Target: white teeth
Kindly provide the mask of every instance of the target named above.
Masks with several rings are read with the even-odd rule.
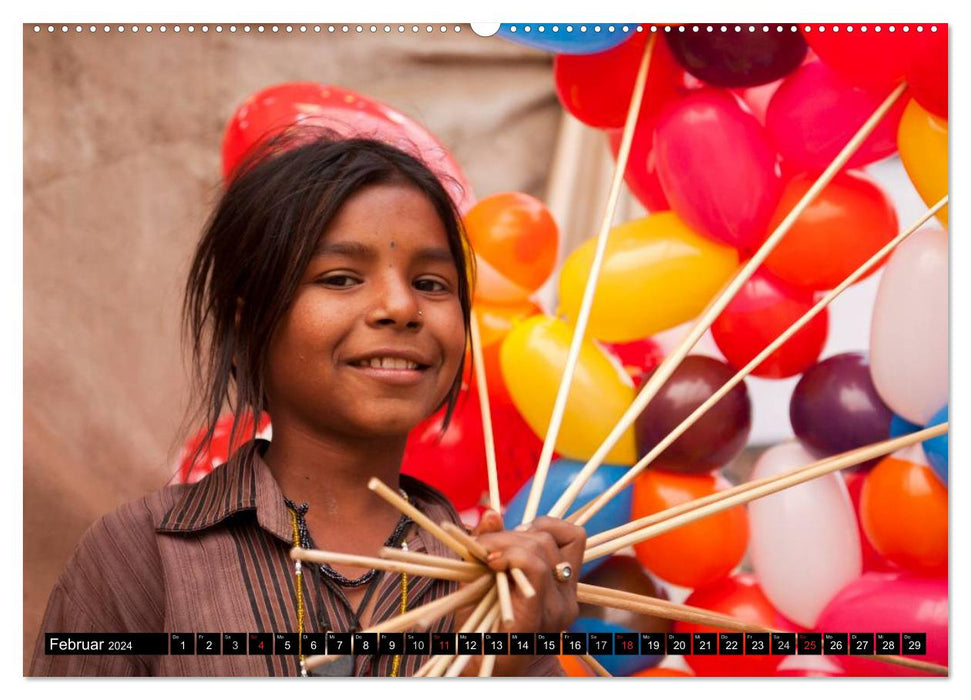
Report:
[[[373,368],[401,370],[413,370],[418,368],[418,363],[401,358],[381,357],[379,358],[371,358],[360,363],[363,366],[369,366]]]

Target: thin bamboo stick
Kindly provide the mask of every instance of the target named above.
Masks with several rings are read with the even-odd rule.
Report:
[[[699,506],[673,517],[590,548],[585,552],[584,562],[606,556],[626,547],[657,536],[692,522],[817,478],[924,441],[947,432],[950,424],[945,422],[917,432],[854,449],[814,463],[807,468],[796,469],[777,476],[766,482],[718,501]]]
[[[596,249],[575,324],[563,376],[560,383],[538,464],[524,510],[523,523],[531,522],[536,517],[556,442],[565,412],[568,397],[590,315],[599,276],[605,255],[607,241],[628,161],[635,129],[642,102],[651,59],[656,39],[655,33],[648,39],[635,82],[612,178],[611,184],[597,239]]]
[[[477,315],[473,309],[470,326],[474,368],[476,375],[486,457],[488,483],[489,487],[490,507],[497,513],[502,513],[502,505],[500,496],[495,445],[485,364],[480,329]],[[504,621],[511,624],[514,620],[508,577],[505,571],[498,571],[496,576]],[[516,568],[510,572],[520,585],[525,581],[527,587],[523,589],[527,597],[533,597],[535,593],[522,571]]]
[[[613,677],[611,673],[604,667],[590,654],[585,654],[580,656],[580,659],[599,677]]]
[[[756,624],[743,621],[724,615],[700,608],[679,604],[664,600],[613,589],[578,583],[577,598],[579,602],[614,608],[667,619],[744,632],[769,632],[769,628]]]
[[[481,576],[481,570],[461,571],[451,568],[431,566],[420,564],[328,551],[317,550],[295,547],[290,550],[290,557],[295,560],[332,564],[343,564],[360,567],[366,569],[377,569],[397,573],[403,573],[440,579],[467,582],[473,581]]]
[[[762,263],[803,212],[829,183],[858,149],[907,88],[903,81],[881,104],[866,121],[783,220],[778,225],[756,252],[707,306],[684,338],[669,356],[658,366],[614,428],[549,512],[551,517],[562,517],[569,509],[581,490],[612,449],[671,376],[684,358],[745,283]]]
[[[428,554],[424,552],[407,551],[391,547],[382,547],[379,553],[382,558],[392,560],[453,569],[462,572],[475,572],[480,575],[488,571],[485,567],[478,563],[469,562]]]
[[[468,549],[443,530],[429,518],[377,478],[371,478],[368,483],[368,488],[396,507],[400,511],[406,515],[453,551],[467,561],[472,561],[473,557]]]
[[[949,197],[945,196],[925,213],[911,226],[890,241],[853,272],[839,285],[829,292],[808,311],[765,348],[697,408],[631,468],[621,478],[595,499],[588,503],[582,511],[575,513],[568,519],[581,526],[587,522],[630,483],[667,448],[719,401],[741,382],[770,355],[847,289],[881,261],[899,245],[928,221],[941,208],[946,205]]]
[[[470,327],[473,361],[476,376],[485,447],[490,504],[491,509],[498,513],[502,513],[502,507],[499,488],[493,429],[488,388],[480,330],[477,314],[472,310]]]

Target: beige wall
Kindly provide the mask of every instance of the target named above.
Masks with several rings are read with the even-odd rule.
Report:
[[[510,189],[543,195],[559,119],[548,56],[495,39],[477,38],[466,26],[461,33],[406,35],[250,34],[154,33],[36,33],[27,25],[24,34],[24,651],[32,649],[49,591],[83,531],[101,514],[163,485],[172,474],[187,393],[178,335],[180,292],[192,248],[219,187],[221,130],[235,106],[251,92],[282,81],[316,81],[343,85],[389,103],[428,125],[461,163],[479,196]]]

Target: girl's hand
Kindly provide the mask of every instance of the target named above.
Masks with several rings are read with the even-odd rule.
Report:
[[[507,571],[512,568],[521,569],[537,593],[534,598],[526,598],[510,576],[510,584],[514,621],[511,625],[503,625],[500,629],[505,632],[559,632],[568,628],[578,616],[579,608],[576,597],[577,584],[587,536],[583,528],[563,520],[542,516],[533,521],[527,529],[506,531],[498,514],[490,510],[485,513],[472,534],[490,553],[488,564],[494,571]],[[510,656],[498,656],[494,675],[520,675],[537,658],[529,656]],[[564,562],[570,565],[573,575],[566,581],[557,580],[554,567]]]

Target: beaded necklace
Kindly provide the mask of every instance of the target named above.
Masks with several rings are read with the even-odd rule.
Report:
[[[355,587],[374,581],[365,595],[357,612],[353,611],[343,594],[339,590],[335,591],[340,602],[344,604],[359,623],[359,616],[367,604],[375,588],[378,570],[372,569],[357,579],[348,579],[325,564],[321,564],[320,570],[324,576],[343,586]],[[308,677],[308,672],[305,666],[306,657],[302,651],[302,638],[304,631],[305,607],[303,597],[303,563],[296,559],[294,566],[296,585],[298,641],[298,654],[301,676]],[[307,504],[296,505],[288,499],[285,500],[290,515],[295,547],[312,548],[304,516],[308,509]],[[406,516],[402,516],[395,530],[386,542],[384,546],[397,546],[399,538],[401,548],[407,551],[407,543],[401,539],[411,522]],[[401,594],[400,613],[407,612],[407,598],[408,576],[402,571],[401,578]],[[390,677],[397,677],[400,669],[401,655],[397,654],[393,659]],[[352,658],[349,671],[353,669]],[[318,606],[323,610],[322,601]]]

